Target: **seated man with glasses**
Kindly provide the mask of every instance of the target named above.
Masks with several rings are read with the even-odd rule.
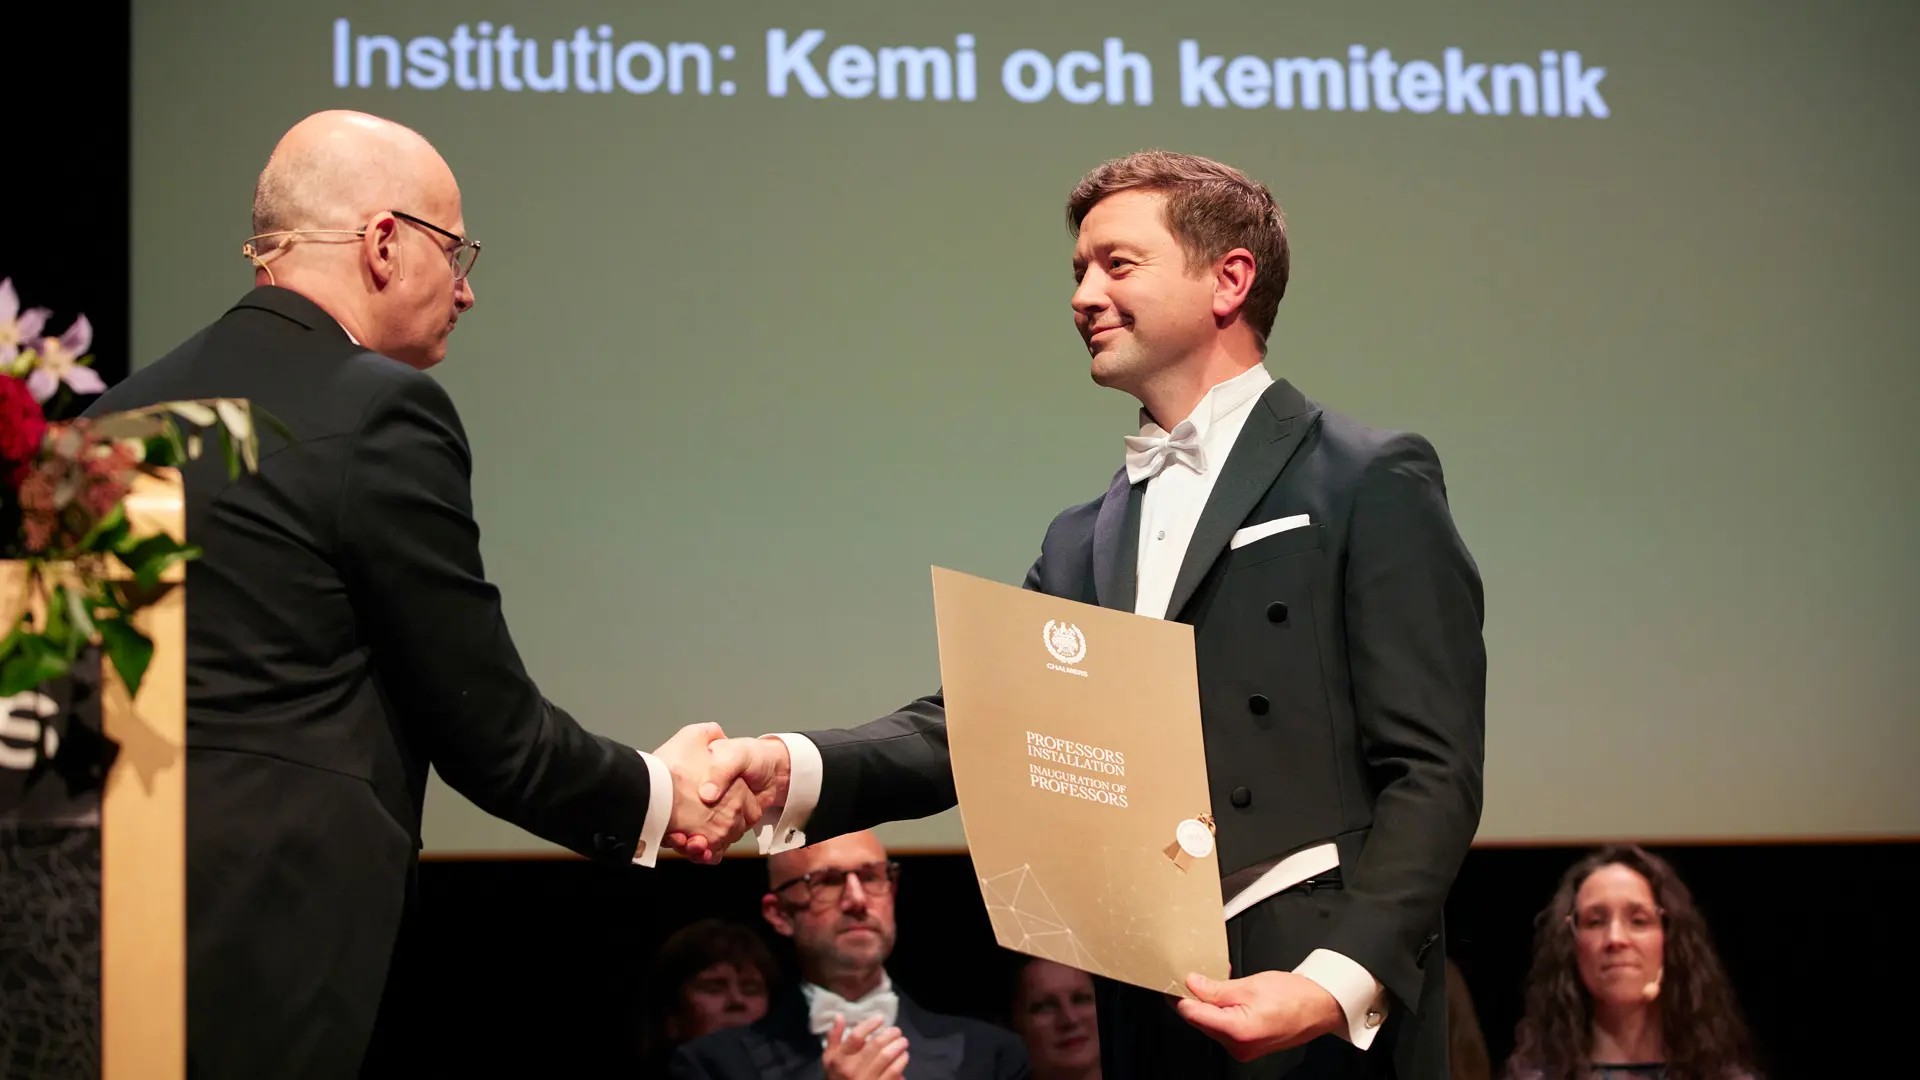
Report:
[[[895,989],[884,967],[895,942],[894,896],[899,870],[874,832],[857,832],[768,858],[771,889],[762,899],[762,914],[776,932],[793,940],[803,982],[774,999],[765,1018],[749,1026],[717,1032],[682,1046],[671,1063],[671,1076],[707,1080],[849,1080],[1026,1077],[1029,1063],[1021,1041],[1011,1033],[980,1021],[929,1012]]]

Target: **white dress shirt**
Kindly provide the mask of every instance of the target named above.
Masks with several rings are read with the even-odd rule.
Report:
[[[1275,381],[1263,365],[1257,365],[1210,388],[1189,416],[1168,433],[1141,410],[1141,434],[1129,443],[1141,449],[1171,437],[1187,447],[1197,440],[1199,453],[1167,454],[1157,473],[1148,478],[1142,495],[1135,614],[1162,619],[1201,512],[1257,399]],[[1293,970],[1323,986],[1339,1003],[1348,1021],[1344,1037],[1363,1050],[1370,1045],[1388,1011],[1384,987],[1363,966],[1338,952],[1316,948]],[[788,747],[791,759],[788,800],[774,824],[762,826],[758,834],[760,851],[770,854],[806,845],[804,824],[817,804],[823,769],[818,749],[802,735],[776,734]],[[1337,850],[1330,841],[1296,850],[1227,902],[1222,917],[1230,919],[1264,899],[1339,865]]]
[[[655,866],[672,812],[673,786],[670,768],[654,755],[637,750],[648,767],[650,782],[649,806],[632,861],[635,865],[650,867]]]
[[[1161,471],[1147,481],[1142,494],[1135,613],[1160,620],[1168,616],[1166,608],[1197,522],[1232,448],[1260,394],[1275,381],[1263,366],[1258,365],[1209,389],[1187,418],[1174,426],[1173,437],[1198,436],[1201,462],[1198,471],[1182,458],[1169,458]],[[1141,409],[1141,439],[1155,439],[1169,435]]]
[[[1275,381],[1263,365],[1257,365],[1210,388],[1188,417],[1166,432],[1142,409],[1139,444],[1169,438],[1198,441],[1197,468],[1188,455],[1168,456],[1157,474],[1146,480],[1141,502],[1135,614],[1153,618],[1168,618],[1166,609],[1199,518],[1256,401]],[[1365,1050],[1386,1015],[1384,988],[1361,965],[1338,952],[1316,949],[1294,970],[1325,987],[1339,1002],[1348,1020],[1348,1040]],[[1227,897],[1223,916],[1230,919],[1259,902],[1339,865],[1337,849],[1328,841],[1296,850],[1234,896]]]

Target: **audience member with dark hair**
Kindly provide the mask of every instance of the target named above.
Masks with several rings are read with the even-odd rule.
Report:
[[[1755,1076],[1746,1025],[1703,918],[1685,885],[1666,861],[1635,846],[1613,846],[1590,854],[1565,872],[1549,905],[1538,918],[1524,1014],[1516,1029],[1516,1047],[1505,1072],[1508,1080],[1747,1080]]]
[[[1102,1074],[1094,984],[1089,973],[1045,958],[1017,955],[1009,1003],[1008,1024],[1026,1045],[1033,1080],[1100,1080]]]
[[[652,1076],[663,1069],[671,1053],[684,1043],[716,1031],[752,1024],[767,1014],[771,987],[779,978],[779,970],[771,951],[754,929],[721,919],[708,917],[681,928],[665,941],[657,954],[648,979],[641,1052]]]

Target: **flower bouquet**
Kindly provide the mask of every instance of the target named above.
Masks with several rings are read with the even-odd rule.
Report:
[[[137,493],[141,487],[178,482],[177,465],[200,457],[211,441],[217,442],[231,476],[259,467],[255,411],[244,399],[178,401],[97,417],[80,417],[81,400],[107,388],[90,364],[91,326],[83,314],[59,337],[44,335],[47,309],[22,309],[11,279],[0,280],[0,619],[0,701],[64,677],[85,650],[98,647],[133,697],[154,653],[152,641],[136,626],[134,615],[164,592],[172,568],[199,555],[176,520],[171,529],[140,512]]]

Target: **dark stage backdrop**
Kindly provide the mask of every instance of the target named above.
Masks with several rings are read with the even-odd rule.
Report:
[[[404,978],[418,1039],[409,1046],[437,1067],[632,1076],[626,1059],[648,989],[643,976],[654,949],[675,927],[714,914],[762,928],[757,902],[766,883],[763,860],[749,856],[708,868],[671,860],[652,873],[627,873],[572,859],[468,860],[431,858],[422,865],[423,915]],[[1914,897],[1920,894],[1920,843],[1652,846],[1675,865],[1704,912],[1758,1040],[1770,1080],[1903,1075],[1900,1036],[1915,1011]],[[1583,847],[1489,847],[1472,851],[1448,905],[1449,952],[1467,978],[1496,1066],[1510,1050],[1531,948],[1532,921]],[[965,855],[906,855],[898,899],[899,939],[891,969],[901,988],[934,1009],[996,1019],[1005,1002],[1006,956],[996,947]],[[766,938],[791,973],[791,955],[769,931]]]
[[[401,981],[413,1023],[399,1031],[398,1047],[439,1075],[620,1075],[652,948],[674,927],[707,913],[755,921],[764,864],[749,857],[708,869],[671,861],[652,872],[618,872],[571,859],[533,855],[510,859],[430,859],[421,866],[422,916],[409,939]],[[1656,844],[1693,886],[1762,1042],[1773,1078],[1905,1075],[1907,1032],[1915,1010],[1915,899],[1920,892],[1920,843]],[[9,29],[18,43],[67,43],[51,68],[32,80],[14,120],[13,166],[4,171],[6,227],[0,231],[0,276],[12,275],[28,303],[53,307],[56,330],[81,311],[93,320],[99,368],[111,382],[128,367],[129,63],[126,5],[32,5]],[[1535,915],[1559,874],[1584,848],[1492,845],[1472,852],[1449,906],[1450,951],[1468,977],[1496,1062],[1510,1046]],[[965,855],[908,854],[900,899],[901,937],[892,968],[903,987],[935,1008],[992,1017],[1004,999],[990,934]]]
[[[17,68],[4,163],[0,168],[0,278],[11,278],[23,305],[51,308],[46,333],[61,334],[79,313],[93,325],[95,366],[110,385],[130,371],[130,24],[126,3],[9,5],[5,38],[17,57],[31,53],[38,58]]]

